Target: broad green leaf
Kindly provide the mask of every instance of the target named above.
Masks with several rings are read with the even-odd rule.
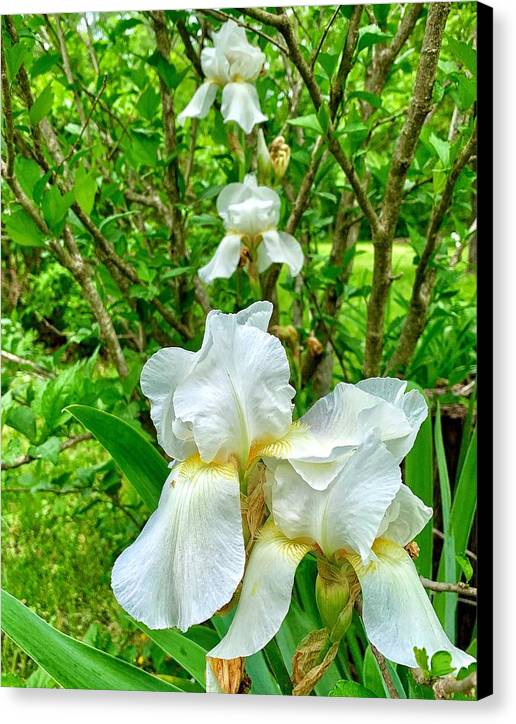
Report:
[[[368,103],[375,108],[380,108],[382,105],[382,98],[379,96],[371,92],[361,90],[357,90],[350,93],[346,95],[346,101],[352,100],[353,98],[357,98],[364,101]],[[367,126],[364,127],[367,129]]]
[[[77,202],[84,213],[88,215],[91,213],[94,204],[97,187],[94,175],[90,173],[87,173],[83,166],[80,166],[75,176],[74,189],[74,197]]]
[[[199,645],[182,634],[177,629],[154,630],[150,629],[140,622],[135,622],[138,627],[167,654],[195,678],[200,685],[205,689],[205,680],[206,650]]]
[[[45,236],[32,219],[22,208],[19,208],[12,213],[4,216],[4,220],[6,234],[15,242],[23,246],[36,247],[40,247],[44,246]]]
[[[378,698],[377,694],[371,690],[352,680],[339,680],[329,693],[329,696],[336,697],[368,698]]]
[[[432,678],[444,676],[451,673],[456,669],[451,665],[452,659],[450,652],[446,651],[438,651],[433,654],[430,664],[430,674]]]
[[[339,54],[337,53],[333,54],[321,52],[318,56],[317,60],[324,70],[330,80],[335,71],[337,64],[339,60]]]
[[[433,507],[433,443],[431,414],[429,414],[420,429],[413,447],[407,456],[404,463],[404,478],[406,483],[417,496],[428,506]],[[432,578],[433,540],[432,519],[415,539],[420,549],[420,553],[416,563],[419,573],[425,577]]]
[[[385,43],[392,38],[392,35],[381,30],[377,25],[372,24],[360,28],[359,33],[359,38],[357,48],[358,53],[364,49],[379,43]]]
[[[448,582],[455,582],[456,575],[455,544],[451,516],[451,491],[442,432],[440,407],[438,403],[436,411],[435,428],[434,432],[435,438],[435,446],[440,488],[444,541],[442,554],[444,562],[442,570],[442,577],[438,576],[439,580],[444,580]],[[450,592],[439,594],[444,603],[439,607],[436,600],[435,607],[444,629],[451,641],[455,643],[457,594]]]
[[[60,442],[58,438],[53,435],[40,445],[36,446],[30,446],[29,451],[30,455],[36,458],[40,458],[46,461],[49,461],[56,465],[58,461],[60,450]]]
[[[20,185],[26,194],[32,199],[33,196],[34,187],[41,177],[42,173],[38,164],[33,160],[20,155],[17,155],[15,159],[15,175]]]
[[[457,562],[465,578],[466,582],[470,581],[474,573],[472,565],[469,559],[466,555],[458,554],[457,553],[456,558]]]
[[[65,218],[70,206],[73,201],[73,194],[70,192],[62,196],[57,186],[53,185],[48,188],[43,194],[42,205],[43,215],[48,226],[52,229],[58,230]]]
[[[126,422],[109,413],[83,405],[71,405],[67,409],[76,419],[84,425],[108,451],[127,478],[139,494],[149,509],[154,510],[157,506],[162,487],[169,473],[169,469],[166,462],[155,448],[136,430]]]
[[[145,91],[144,91],[135,107],[146,120],[150,121],[154,118],[160,102],[160,95],[155,91],[150,84]]]
[[[450,35],[447,39],[448,41],[448,47],[458,61],[463,64],[472,75],[474,77],[476,77],[477,67],[477,54],[475,49],[467,42],[457,39]]]
[[[6,416],[5,423],[25,436],[29,441],[34,441],[36,437],[36,421],[32,408],[21,405],[9,409]]]
[[[53,105],[54,95],[52,91],[51,84],[48,84],[35,101],[31,108],[30,107],[29,116],[30,120],[33,125],[37,125],[50,111]]]
[[[451,510],[451,523],[455,538],[456,553],[464,554],[471,531],[476,507],[477,493],[477,433],[475,429],[466,453],[463,466],[455,488]]]
[[[74,689],[152,691],[174,692],[180,689],[159,679],[132,665],[64,634],[47,623],[9,593],[2,591],[2,630],[62,687]]]
[[[21,65],[26,58],[29,52],[27,45],[22,42],[17,42],[10,47],[6,52],[6,63],[9,77],[12,82],[16,76]]]
[[[317,133],[322,135],[323,131],[320,124],[316,114],[308,114],[310,115],[303,116],[296,118],[287,120],[289,125],[297,126],[315,131]]]
[[[38,76],[47,72],[57,64],[60,62],[61,58],[60,54],[47,52],[38,57],[33,63],[30,71],[31,79],[33,79]]]
[[[429,137],[429,141],[432,146],[436,152],[445,169],[449,166],[450,156],[450,146],[449,142],[441,139],[432,132]]]

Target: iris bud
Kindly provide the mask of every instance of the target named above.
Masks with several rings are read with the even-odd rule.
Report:
[[[355,593],[355,587],[354,583],[355,575],[349,564],[345,562],[341,564],[333,564],[326,560],[318,559],[318,573],[316,581],[316,601],[323,625],[330,631],[330,642],[339,642],[351,624]]]
[[[275,174],[278,179],[282,179],[286,172],[289,164],[291,151],[283,136],[279,136],[274,139],[270,146],[270,157],[273,169]]]

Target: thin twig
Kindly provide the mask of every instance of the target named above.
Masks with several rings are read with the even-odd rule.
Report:
[[[431,580],[421,576],[420,578],[423,585],[426,589],[438,592],[448,592],[459,593],[464,596],[468,596],[473,598],[477,598],[477,588],[469,586],[468,584],[461,582],[456,583],[439,582]]]
[[[461,693],[466,694],[472,692],[477,686],[477,671],[473,672],[463,679],[459,680],[452,676],[443,677],[438,679],[433,685],[433,689],[437,699],[447,699],[455,693]]]
[[[400,697],[394,683],[388,668],[386,659],[371,642],[371,649],[378,663],[381,673],[382,677],[384,681],[391,699],[399,699]]]
[[[9,462],[1,461],[1,469],[4,470],[16,468],[34,461],[41,458],[28,454],[15,458],[15,459]],[[72,447],[81,442],[92,439],[92,433],[84,433],[73,437],[72,437],[64,441],[60,444],[59,452],[61,452]]]
[[[28,367],[37,375],[44,378],[51,378],[55,377],[54,372],[44,368],[30,360],[4,350],[0,350],[0,356],[7,361],[22,367]]]

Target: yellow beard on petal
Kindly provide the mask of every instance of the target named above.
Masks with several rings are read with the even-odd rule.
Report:
[[[288,458],[296,443],[303,439],[309,432],[308,426],[299,421],[292,422],[286,434],[281,438],[274,440],[255,442],[252,446],[249,455],[250,461],[256,457],[272,457],[284,459]]]

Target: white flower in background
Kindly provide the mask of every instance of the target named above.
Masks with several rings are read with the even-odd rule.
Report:
[[[214,102],[218,87],[222,88],[222,100],[221,111],[225,122],[233,120],[249,135],[255,125],[268,119],[261,111],[258,96],[254,83],[261,71],[265,61],[265,55],[247,41],[245,31],[232,20],[228,20],[218,31],[213,33],[214,48],[204,48],[201,53],[201,64],[206,80],[198,89],[188,105],[178,116],[178,121],[182,124],[187,117],[204,118]]]
[[[452,655],[452,665],[458,669],[471,663],[474,659],[454,646],[444,632],[420,580],[413,562],[404,548],[430,519],[432,511],[402,483],[399,465],[374,431],[347,460],[334,480],[323,490],[317,490],[301,480],[287,463],[281,463],[286,469],[281,481],[273,480],[270,489],[271,516],[256,541],[247,566],[237,610],[227,634],[210,653],[210,657],[228,659],[252,655],[264,647],[278,631],[289,607],[296,568],[304,556],[311,550],[330,565],[347,567],[360,584],[363,602],[363,621],[368,639],[390,660],[411,667],[417,666],[413,647],[424,648],[430,658],[436,651],[446,650]]]
[[[141,378],[142,391],[151,400],[151,415],[157,430],[159,442],[168,455],[175,459],[157,508],[134,543],[122,553],[115,563],[112,576],[112,587],[118,601],[128,613],[151,628],[177,627],[184,630],[209,618],[230,600],[244,573],[245,555],[240,503],[241,486],[245,487],[247,469],[260,454],[261,446],[285,435],[291,423],[293,389],[289,384],[290,371],[286,354],[278,339],[266,332],[273,308],[269,302],[257,302],[238,314],[223,314],[215,310],[208,315],[201,350],[194,352],[175,347],[159,350],[144,366]]]
[[[289,266],[292,276],[297,275],[302,268],[304,257],[300,245],[294,237],[287,233],[276,230],[280,215],[280,199],[276,192],[265,186],[258,186],[254,175],[250,174],[245,177],[244,183],[233,183],[226,186],[219,195],[217,201],[217,210],[224,223],[226,233],[210,262],[199,270],[199,277],[207,284],[218,278],[227,278],[231,276],[239,264],[242,244],[248,249],[252,259],[256,259],[258,270],[261,273],[274,263],[285,263]]]

